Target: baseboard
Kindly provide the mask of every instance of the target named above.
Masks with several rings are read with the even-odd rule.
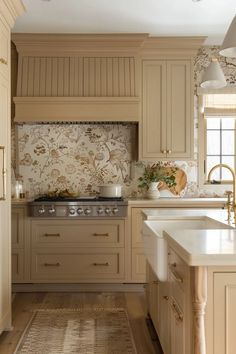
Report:
[[[144,288],[143,284],[131,284],[133,283],[127,284],[84,284],[80,283],[78,284],[13,284],[12,287],[13,292],[143,292]]]

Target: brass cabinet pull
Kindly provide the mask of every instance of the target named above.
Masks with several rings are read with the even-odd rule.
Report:
[[[60,237],[60,233],[45,233],[44,236],[47,237]]]
[[[93,233],[93,236],[97,237],[98,236],[103,236],[108,237],[109,235],[109,233]]]
[[[1,201],[6,200],[6,177],[5,160],[5,146],[0,146],[0,152],[2,156],[2,166],[0,166],[0,172],[2,175],[0,185],[0,199]]]
[[[180,277],[174,269],[173,268],[177,265],[173,265],[170,267],[171,273],[173,276],[175,280],[176,281],[180,283],[183,283],[183,278]]]
[[[167,150],[161,150],[161,153],[166,154],[167,152]]]
[[[181,323],[183,320],[183,315],[181,311],[175,301],[172,299],[171,303],[171,307],[175,315],[176,320],[180,321]]]
[[[159,281],[157,280],[153,281],[152,280],[152,284],[154,284],[158,285],[159,283]]]
[[[47,267],[59,267],[60,265],[60,263],[58,262],[56,263],[44,263],[44,266]]]
[[[105,263],[93,263],[93,266],[109,266],[109,263],[107,262]]]
[[[169,296],[163,296],[163,299],[168,301],[169,300]]]
[[[167,150],[167,154],[171,154],[172,152],[172,150]]]
[[[3,58],[0,58],[0,63],[7,65],[7,61]]]

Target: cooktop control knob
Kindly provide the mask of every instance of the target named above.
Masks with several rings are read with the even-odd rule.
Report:
[[[77,210],[77,212],[80,216],[83,212],[83,210],[80,206]]]
[[[112,211],[114,213],[112,214],[117,214],[119,210],[117,207],[114,207]]]
[[[103,213],[103,208],[101,207],[100,206],[97,210],[98,215],[104,214]]]
[[[108,216],[111,212],[111,209],[107,207],[106,209],[105,207],[105,212]]]
[[[74,209],[73,207],[69,209],[69,213],[70,215],[74,215],[75,213],[75,207]]]
[[[55,212],[56,211],[54,206],[52,205],[49,209],[49,211],[48,209],[49,214],[54,214]]]
[[[44,214],[45,212],[45,210],[44,205],[43,207],[42,205],[38,211],[39,214]]]
[[[91,209],[87,208],[84,210],[85,215],[87,215],[91,214]]]

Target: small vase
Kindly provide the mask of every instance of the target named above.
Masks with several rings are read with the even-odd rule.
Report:
[[[148,189],[147,193],[147,197],[150,199],[156,199],[160,198],[160,193],[158,189],[159,182],[151,182]]]

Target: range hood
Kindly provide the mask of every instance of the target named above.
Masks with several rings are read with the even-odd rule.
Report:
[[[14,34],[12,38],[18,52],[17,94],[14,98],[15,108],[15,122],[24,122],[79,121],[119,121],[138,122],[140,115],[140,96],[138,88],[139,81],[137,63],[138,51],[147,35],[143,34],[121,35],[59,35],[37,34]]]

